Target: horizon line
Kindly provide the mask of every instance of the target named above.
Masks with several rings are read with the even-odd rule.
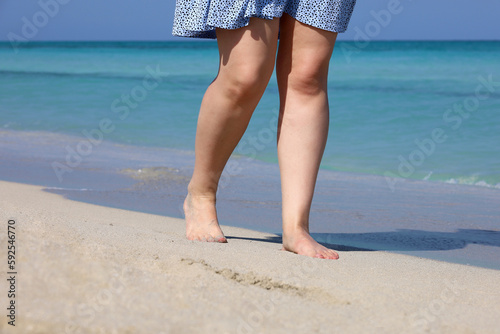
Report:
[[[178,42],[205,42],[216,41],[216,39],[188,38],[179,37],[174,39],[156,40],[107,40],[88,40],[84,39],[72,40],[53,40],[55,39],[47,40],[21,41],[14,43],[18,45],[36,43],[106,43],[117,43],[121,42],[126,43],[149,43]],[[375,39],[368,42],[500,42],[500,39]],[[337,42],[360,42],[352,39],[337,39]],[[0,43],[7,43],[12,44],[13,42],[8,40],[0,39]]]

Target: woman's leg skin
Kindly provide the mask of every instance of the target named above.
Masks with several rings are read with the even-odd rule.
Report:
[[[309,215],[318,171],[326,143],[329,123],[329,110],[327,92],[327,80],[329,64],[337,34],[312,27],[299,22],[285,13],[280,22],[280,41],[276,66],[280,98],[280,119],[278,127],[278,156],[280,168],[282,188],[283,246],[285,250],[312,257],[332,259],[338,259],[338,253],[317,243],[309,234]]]
[[[189,240],[227,242],[219,226],[216,210],[216,194],[219,180],[226,163],[246,129],[252,114],[263,94],[274,69],[279,23],[278,19],[270,20],[251,18],[248,26],[234,30],[217,29],[217,35],[220,57],[219,73],[207,90],[202,101],[198,121],[195,145],[195,165],[193,175],[188,187],[188,194],[184,203],[184,209],[186,221],[186,235]]]

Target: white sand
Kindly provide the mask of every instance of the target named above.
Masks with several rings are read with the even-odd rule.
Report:
[[[273,235],[237,228],[222,226],[229,239],[229,244],[212,244],[188,241],[184,237],[184,220],[104,207],[71,201],[60,196],[44,192],[41,187],[4,182],[0,182],[0,246],[2,273],[0,288],[2,314],[0,328],[2,333],[500,333],[500,271],[440,262],[384,252],[341,252],[339,261],[312,259],[281,251],[280,244],[265,241]],[[16,220],[17,273],[16,290],[16,328],[7,325],[7,219]]]

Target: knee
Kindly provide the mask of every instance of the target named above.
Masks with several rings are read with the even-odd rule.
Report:
[[[311,63],[304,66],[300,66],[294,67],[292,71],[288,74],[287,83],[288,89],[297,94],[311,96],[316,96],[322,92],[326,91],[327,85],[328,68],[323,68],[313,63]]]
[[[260,66],[245,65],[247,66],[241,66],[236,69],[230,70],[221,78],[224,82],[223,83],[226,88],[225,90],[228,97],[237,100],[253,99],[262,95],[269,81],[272,72],[272,68],[270,69]]]

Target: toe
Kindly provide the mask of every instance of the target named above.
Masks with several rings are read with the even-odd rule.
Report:
[[[329,249],[325,249],[318,251],[315,257],[325,259],[337,259],[338,257],[334,251]]]
[[[227,243],[227,239],[223,236],[219,236],[216,241],[220,243]]]
[[[332,259],[338,259],[339,257],[337,253],[331,250],[328,250],[327,255],[326,253],[327,258]]]

